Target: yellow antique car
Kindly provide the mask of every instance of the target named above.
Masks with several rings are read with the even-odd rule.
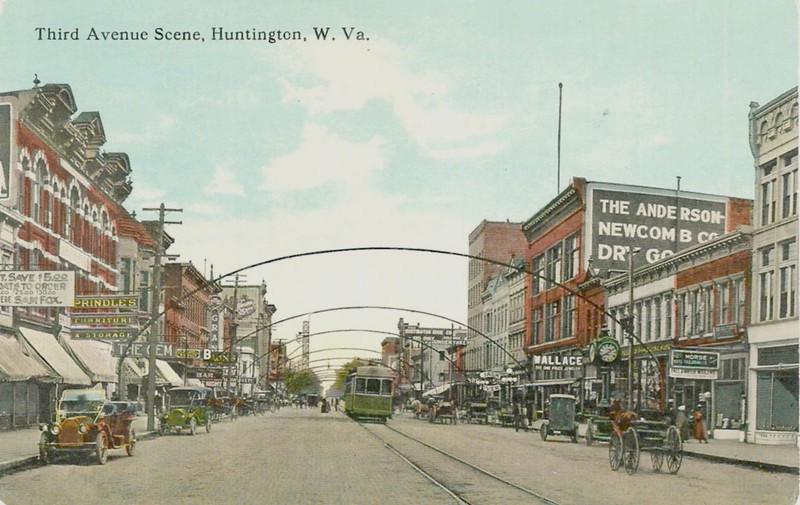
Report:
[[[104,389],[67,389],[62,393],[53,422],[42,425],[39,446],[39,459],[44,464],[49,463],[55,454],[73,454],[90,455],[100,464],[105,464],[109,449],[125,449],[129,456],[133,456],[136,438],[132,423],[136,413],[107,400]]]

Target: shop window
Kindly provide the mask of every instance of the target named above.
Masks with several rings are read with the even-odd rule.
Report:
[[[756,417],[756,429],[774,431],[798,431],[798,376],[797,369],[780,371],[758,372],[757,378]]]

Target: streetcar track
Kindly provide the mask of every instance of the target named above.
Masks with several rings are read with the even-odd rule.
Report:
[[[483,475],[535,498],[543,503],[550,505],[559,505],[558,503],[543,496],[529,489],[510,481],[434,446],[387,425],[383,425],[386,429],[425,447],[451,460],[461,464]],[[450,495],[459,503],[473,505],[463,494],[443,483],[431,475],[392,445],[388,442],[381,438],[378,434],[366,427],[362,422],[357,423],[389,449],[413,468]]]

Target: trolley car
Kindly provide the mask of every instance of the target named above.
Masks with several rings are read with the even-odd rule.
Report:
[[[376,366],[359,366],[353,372],[346,376],[343,398],[345,405],[345,414],[354,419],[375,421],[383,423],[392,416],[393,372],[388,367]]]

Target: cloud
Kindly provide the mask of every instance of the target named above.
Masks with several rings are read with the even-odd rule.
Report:
[[[139,144],[152,142],[162,137],[174,128],[178,123],[178,117],[174,114],[162,114],[155,117],[153,121],[148,121],[147,125],[144,131],[138,133],[126,132],[115,133],[114,138],[114,143],[129,144]]]
[[[198,202],[186,205],[186,210],[189,212],[193,212],[202,215],[216,215],[220,214],[223,210],[221,206],[216,204],[203,202]]]
[[[372,180],[372,172],[385,166],[381,149],[385,142],[382,137],[376,136],[362,143],[348,141],[330,131],[325,127],[311,122],[304,126],[300,147],[292,153],[277,158],[262,169],[263,181],[261,188],[281,192],[318,188],[330,183],[338,183],[351,190],[368,188]]]
[[[670,139],[666,136],[661,134],[654,134],[645,140],[646,144],[652,146],[663,145],[669,143]]]
[[[238,182],[237,183],[235,170],[224,164],[219,164],[215,166],[211,181],[204,191],[206,194],[223,194],[239,196],[245,196],[244,186]]]
[[[498,133],[507,121],[505,117],[494,115],[484,115],[461,111],[449,102],[449,81],[433,72],[412,70],[403,62],[413,57],[392,44],[370,42],[368,46],[354,45],[344,47],[334,44],[313,44],[291,52],[292,58],[288,65],[291,71],[283,81],[285,103],[297,102],[304,106],[311,116],[343,110],[361,110],[369,101],[382,101],[390,104],[395,115],[407,133],[432,157],[439,157],[456,143],[474,139],[479,140]],[[495,149],[461,150],[459,157],[482,156],[499,152],[500,143],[495,143]]]
[[[153,205],[158,206],[165,196],[167,192],[162,188],[149,186],[138,182],[134,182],[131,196],[131,200],[135,200],[146,206]]]

